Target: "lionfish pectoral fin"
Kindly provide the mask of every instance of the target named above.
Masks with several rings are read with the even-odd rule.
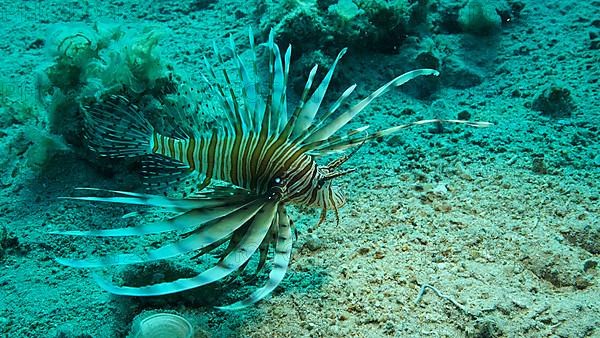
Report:
[[[143,263],[171,258],[204,248],[213,244],[228,236],[237,229],[251,219],[263,208],[264,202],[257,200],[248,204],[231,208],[229,213],[222,215],[214,214],[212,220],[200,219],[201,214],[197,215],[199,224],[209,222],[201,226],[189,235],[175,242],[150,251],[138,254],[121,254],[84,259],[56,258],[56,261],[64,265],[77,268],[99,268],[116,265],[123,265]],[[190,221],[194,221],[192,214],[188,216]]]
[[[227,236],[216,242],[197,251],[194,255],[194,256],[190,257],[190,260],[193,260],[198,259],[222,245],[229,240],[230,240],[230,236]]]
[[[75,190],[91,191],[114,194],[119,196],[98,197],[94,196],[70,197],[59,197],[59,199],[77,200],[97,202],[116,203],[121,204],[140,205],[150,207],[156,207],[164,209],[168,211],[183,212],[193,209],[210,208],[235,204],[245,201],[249,201],[253,199],[252,195],[246,190],[237,188],[225,187],[219,187],[206,191],[198,191],[188,198],[172,198],[159,195],[112,190],[84,187],[80,187]]]
[[[256,290],[247,298],[227,306],[220,306],[215,308],[226,311],[239,310],[245,308],[259,301],[270,294],[282,281],[287,271],[290,260],[293,242],[290,218],[285,213],[282,206],[278,212],[279,216],[278,234],[276,242],[273,266],[266,284],[262,287]]]
[[[237,247],[239,243],[244,237],[247,232],[250,225],[251,225],[251,221],[247,221],[247,222],[234,231],[231,235],[227,244],[226,248],[220,252],[214,254],[214,257],[222,260]]]
[[[196,208],[200,208],[212,206],[216,204],[214,201],[206,200],[184,199],[171,198],[163,196],[123,191],[84,187],[80,187],[75,189],[78,190],[89,191],[114,194],[119,196],[98,197],[96,196],[89,196],[75,197],[71,196],[67,197],[59,197],[59,199],[77,200],[97,202],[114,203],[122,204],[139,205],[151,207],[157,207],[173,211],[184,211]]]
[[[195,191],[197,183],[197,172],[191,170],[190,166],[180,161],[157,154],[153,154],[144,157],[141,162],[142,166],[141,173],[143,177],[143,183],[150,192],[160,192],[166,195],[173,196],[181,195],[185,197]]]
[[[164,220],[149,223],[145,223],[137,226],[122,228],[91,230],[79,231],[81,230],[61,231],[55,231],[49,233],[53,234],[76,236],[113,237],[136,236],[141,236],[149,234],[155,234],[172,231],[189,231],[192,227],[195,229],[204,224],[211,221],[225,216],[245,206],[245,204],[233,204],[230,206],[220,206],[212,208],[194,209],[180,214],[174,217]]]
[[[191,278],[184,278],[173,281],[140,287],[118,286],[113,284],[101,277],[97,276],[94,277],[96,281],[102,288],[111,293],[119,295],[134,296],[155,296],[176,293],[202,286],[218,281],[229,275],[240,268],[251,256],[256,250],[268,232],[274,217],[277,207],[277,203],[273,202],[265,203],[261,201],[261,207],[254,216],[248,231],[235,249],[214,266]]]
[[[261,244],[259,248],[259,258],[258,263],[254,272],[253,273],[253,278],[256,278],[257,276],[264,267],[266,263],[270,249],[274,240],[277,238],[279,229],[278,226],[280,222],[280,218],[281,216],[279,212],[278,212],[273,224],[276,225],[271,227],[270,231]]]
[[[205,194],[195,199],[177,199],[160,196],[121,191],[107,190],[92,188],[77,188],[81,190],[107,192],[122,196],[102,197],[87,196],[83,197],[63,197],[63,199],[79,200],[97,202],[105,202],[159,207],[180,214],[169,219],[148,223],[133,227],[119,228],[112,229],[53,231],[49,234],[76,236],[112,237],[131,236],[138,236],[173,231],[188,231],[190,227],[196,228],[202,224],[229,214],[253,201],[253,197],[238,190],[234,191],[228,190],[227,194],[221,193],[214,193],[214,198],[210,198],[211,194]],[[125,215],[131,218],[136,212]]]
[[[86,137],[89,147],[101,155],[113,158],[132,157],[144,155],[152,153],[154,129],[150,124],[136,105],[131,103],[127,98],[123,96],[111,95],[103,101],[84,108],[84,122],[86,126]]]

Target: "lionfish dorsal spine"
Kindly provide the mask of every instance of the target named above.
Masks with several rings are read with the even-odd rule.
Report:
[[[310,97],[304,104],[295,123],[295,125],[291,137],[294,138],[299,139],[303,136],[305,131],[310,127],[321,105],[334,73],[336,66],[347,50],[345,47],[337,56],[332,65],[319,85],[315,90]]]

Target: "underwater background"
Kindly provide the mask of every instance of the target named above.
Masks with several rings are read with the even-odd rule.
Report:
[[[145,1],[1,1],[0,8],[0,187],[0,337],[131,337],[135,317],[150,313],[175,313],[188,320],[199,337],[600,337],[600,219],[600,1],[369,0]],[[82,257],[154,247],[169,236],[117,239],[65,237],[49,234],[56,230],[109,228],[136,224],[136,218],[120,218],[136,208],[62,200],[63,196],[75,196],[77,186],[143,192],[138,162],[100,159],[85,147],[80,107],[108,94],[125,92],[143,102],[170,94],[179,81],[203,84],[204,56],[214,57],[213,42],[226,47],[231,34],[241,55],[247,57],[249,27],[260,44],[273,28],[280,46],[293,45],[288,94],[297,99],[314,63],[327,70],[341,48],[350,48],[339,64],[325,103],[332,103],[351,84],[359,85],[351,101],[355,103],[391,79],[414,68],[435,68],[442,74],[436,78],[419,78],[377,99],[350,124],[369,125],[375,130],[424,119],[457,119],[492,122],[488,129],[446,124],[411,128],[394,136],[365,144],[346,166],[357,171],[338,179],[347,199],[338,224],[332,215],[317,227],[319,210],[291,208],[298,230],[289,271],[280,286],[269,297],[244,311],[224,312],[213,308],[246,296],[252,289],[237,279],[169,296],[144,298],[116,297],[100,289],[87,271],[61,266],[54,257]],[[191,273],[198,267],[196,262],[185,258],[141,266],[115,267],[104,271],[116,280],[138,286]]]

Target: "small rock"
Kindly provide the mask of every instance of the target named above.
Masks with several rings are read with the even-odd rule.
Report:
[[[27,49],[38,49],[42,48],[45,44],[45,40],[40,38],[38,38],[31,42]]]
[[[594,165],[599,166],[600,168],[600,154],[599,154],[595,156],[593,160]]]
[[[473,321],[469,323],[466,329],[468,337],[499,337],[504,335],[504,331],[494,320],[488,319],[479,320]]]
[[[593,30],[588,33],[590,42],[590,49],[592,50],[596,50],[600,49],[600,30]],[[600,22],[600,20],[595,20],[595,22]]]
[[[592,260],[585,260],[583,268],[584,272],[587,272],[596,268],[598,264],[596,261]]]
[[[418,54],[415,59],[416,63],[422,68],[439,69],[440,63],[440,61],[438,57],[434,55],[431,51],[426,51]]]
[[[447,193],[448,191],[445,184],[441,183],[438,183],[432,190],[432,192],[439,195],[443,195]]]
[[[553,117],[569,117],[576,107],[575,103],[574,103],[569,90],[558,86],[551,86],[546,88],[539,93],[532,103],[532,110],[541,111],[542,115]]]
[[[0,332],[7,333],[12,329],[12,320],[8,318],[4,317],[0,317]]]
[[[496,9],[496,11],[501,18],[502,25],[507,25],[512,23],[515,18],[520,18],[520,12],[525,8],[525,4],[519,1],[507,1],[507,4],[500,4]]]
[[[399,135],[395,135],[391,137],[389,137],[386,141],[386,143],[391,147],[401,147],[406,144],[405,138]]]
[[[547,168],[544,161],[544,156],[542,155],[543,156],[538,156],[533,158],[532,161],[532,166],[531,170],[535,173],[540,174],[547,174]]]
[[[524,266],[539,278],[550,283],[555,287],[559,288],[564,287],[574,287],[578,289],[585,289],[592,285],[592,275],[586,276],[581,269],[581,264],[578,260],[577,255],[567,246],[556,243],[546,243],[548,250],[540,251],[538,246],[534,245],[525,245],[521,247],[523,255],[522,262]]]
[[[577,289],[582,290],[587,288],[593,285],[593,284],[592,280],[590,276],[578,276],[575,278],[575,282],[574,285]]]
[[[445,59],[441,73],[441,78],[443,82],[452,87],[460,89],[464,89],[476,86],[483,82],[483,76],[474,67],[470,67],[465,64],[464,61],[454,56]]]
[[[314,251],[319,250],[322,246],[322,241],[313,233],[314,234],[309,234],[307,239],[305,243],[305,245],[310,251]]]
[[[578,246],[594,255],[600,254],[600,228],[594,226],[590,224],[580,226],[570,226],[565,229],[560,233],[572,244]],[[593,264],[592,262],[587,264]]]
[[[492,2],[477,0],[469,0],[466,4],[459,12],[458,21],[463,31],[476,35],[482,36],[491,35],[499,31],[502,21],[502,19],[496,7]]]
[[[441,202],[433,203],[434,210],[442,212],[447,212],[451,211],[452,207],[448,202],[443,201]]]
[[[469,120],[471,118],[471,114],[468,111],[464,110],[460,112],[459,112],[457,116],[458,119],[461,120]]]

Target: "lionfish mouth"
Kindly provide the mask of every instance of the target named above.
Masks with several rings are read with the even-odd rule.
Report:
[[[219,308],[225,310],[242,309],[266,297],[279,285],[287,271],[292,249],[294,227],[276,190],[271,190],[272,195],[257,192],[268,191],[269,180],[273,173],[284,167],[295,178],[302,203],[306,205],[325,205],[321,222],[328,207],[333,210],[339,223],[338,209],[345,203],[340,194],[322,197],[309,187],[317,171],[322,171],[324,182],[351,173],[356,169],[339,170],[340,166],[354,154],[360,145],[369,140],[389,135],[414,125],[445,122],[441,120],[428,120],[392,127],[367,135],[364,126],[337,136],[341,129],[374,100],[392,89],[420,76],[439,75],[434,69],[418,69],[396,77],[365,98],[343,111],[337,112],[356,86],[348,87],[330,108],[318,113],[337,64],[346,51],[342,49],[319,85],[313,88],[317,67],[311,70],[299,103],[288,116],[286,90],[290,62],[291,46],[282,55],[271,31],[266,47],[269,52],[269,90],[261,94],[253,36],[250,31],[251,66],[247,66],[240,58],[231,39],[232,70],[223,69],[220,79],[210,62],[206,60],[206,80],[226,121],[216,130],[204,130],[197,122],[173,135],[160,135],[144,116],[140,109],[121,96],[113,96],[85,109],[86,137],[91,148],[100,155],[112,158],[145,157],[144,173],[151,185],[167,189],[172,193],[179,182],[184,182],[184,197],[176,197],[89,188],[81,188],[84,192],[109,193],[109,196],[67,197],[72,200],[148,206],[176,215],[170,218],[129,227],[112,229],[56,231],[60,235],[109,237],[140,236],[170,232],[181,232],[180,238],[171,243],[138,254],[126,253],[83,259],[57,258],[57,262],[70,267],[91,269],[151,262],[191,254],[198,256],[213,254],[218,258],[216,264],[192,277],[139,287],[114,285],[103,277],[95,276],[97,283],[104,289],[114,294],[132,296],[154,296],[170,294],[192,289],[238,275],[248,266],[253,257],[257,257],[255,274],[261,272],[269,260],[271,268],[267,282],[243,300]],[[320,168],[315,159],[354,148],[353,152]],[[446,121],[480,127],[488,124],[466,121]],[[200,113],[204,108],[199,103],[191,106],[192,113]],[[211,183],[213,179],[223,183],[218,185]]]

